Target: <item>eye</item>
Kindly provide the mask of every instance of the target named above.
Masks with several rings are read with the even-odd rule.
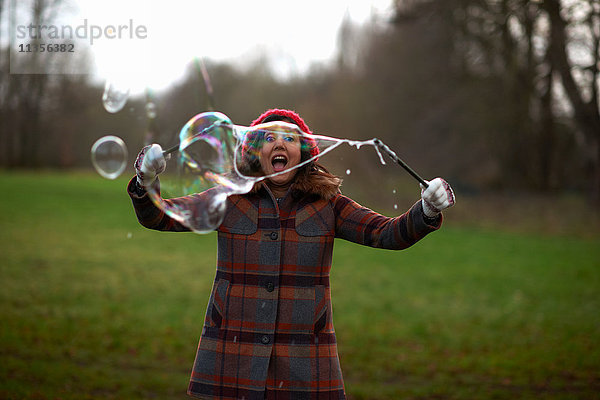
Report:
[[[271,142],[275,141],[275,137],[272,135],[268,135],[265,137],[265,141],[267,142]]]
[[[288,142],[293,142],[295,141],[295,137],[291,136],[287,136],[283,139]]]

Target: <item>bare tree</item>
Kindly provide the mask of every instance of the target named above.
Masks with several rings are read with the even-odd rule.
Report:
[[[599,70],[600,58],[600,3],[593,0],[584,1],[573,3],[562,9],[559,0],[545,0],[543,4],[544,9],[548,14],[550,22],[550,38],[551,58],[553,65],[556,69],[573,110],[573,118],[582,136],[582,156],[587,158],[591,172],[591,178],[589,185],[591,198],[596,204],[600,204],[600,118],[598,86],[600,78]],[[576,60],[568,55],[570,50],[577,50],[584,53],[583,62]]]
[[[580,159],[586,159],[591,178],[592,197],[600,202],[600,119],[598,106],[600,18],[600,3],[596,0],[573,1],[569,0],[460,0],[451,2],[452,11],[448,12],[446,2],[433,2],[425,0],[396,0],[396,24],[404,24],[428,18],[433,14],[445,14],[449,21],[453,63],[456,72],[463,75],[461,91],[467,95],[481,93],[481,89],[493,93],[493,98],[480,99],[481,103],[494,108],[480,115],[481,125],[494,144],[487,149],[504,175],[502,186],[525,186],[541,190],[551,190],[570,185],[585,185],[584,181],[573,171],[584,169]],[[478,103],[466,101],[464,112],[478,107]],[[582,136],[577,147],[574,132]],[[469,126],[463,125],[462,130],[469,130]]]
[[[9,57],[2,57],[2,79],[0,83],[0,105],[2,112],[1,136],[6,144],[4,164],[11,166],[18,166],[35,167],[40,165],[40,137],[42,133],[43,106],[49,81],[49,75],[44,72],[47,60],[42,54],[35,51],[30,53],[31,57],[27,59],[27,69],[38,73],[22,74],[9,74],[10,66]],[[62,0],[35,0],[31,2],[21,2],[11,1],[11,19],[15,19],[17,6],[29,11],[32,24],[37,26],[52,23],[59,11]],[[18,64],[19,60],[14,59],[12,66],[17,70],[24,66]],[[30,44],[35,45],[41,39],[36,35]],[[4,49],[3,53],[7,55],[10,49]],[[12,21],[10,25],[14,25],[16,21]]]

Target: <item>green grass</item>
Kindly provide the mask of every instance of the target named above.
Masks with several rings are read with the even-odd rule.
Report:
[[[340,241],[336,243],[332,281],[334,317],[347,393],[351,399],[593,399],[600,391],[600,241],[597,237],[585,238],[495,230],[450,224],[403,253],[370,249]],[[88,174],[0,172],[1,210],[0,222],[0,399],[184,399],[214,272],[216,247],[216,235],[151,232],[138,225],[124,189],[127,180],[108,181]]]

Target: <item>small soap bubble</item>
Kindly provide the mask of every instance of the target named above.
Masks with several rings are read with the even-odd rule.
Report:
[[[127,234],[127,239],[131,239],[132,238],[132,234],[133,233],[129,232]]]
[[[156,105],[152,102],[150,102],[146,104],[145,108],[147,116],[149,119],[153,119],[156,118],[157,114],[156,109]]]
[[[394,209],[397,210],[398,209],[398,205],[396,204],[394,204]]]
[[[104,90],[102,98],[104,108],[111,113],[115,113],[121,110],[125,105],[129,96],[129,87],[121,83],[107,81]]]
[[[351,174],[351,170],[349,169],[348,169],[345,171],[347,175],[350,175]]]
[[[392,193],[395,194],[397,193],[396,189],[393,189]]]
[[[111,135],[107,135],[97,140],[93,145],[91,149],[91,160],[94,167],[99,174],[105,178],[110,179],[115,179],[125,170],[128,156],[127,149],[124,141],[119,137]]]

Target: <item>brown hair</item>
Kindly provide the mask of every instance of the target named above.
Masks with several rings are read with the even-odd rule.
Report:
[[[342,179],[336,175],[332,174],[323,166],[317,162],[313,161],[300,168],[295,177],[295,179],[292,187],[294,191],[310,194],[314,194],[326,200],[328,200],[340,192],[340,187],[342,183]]]

